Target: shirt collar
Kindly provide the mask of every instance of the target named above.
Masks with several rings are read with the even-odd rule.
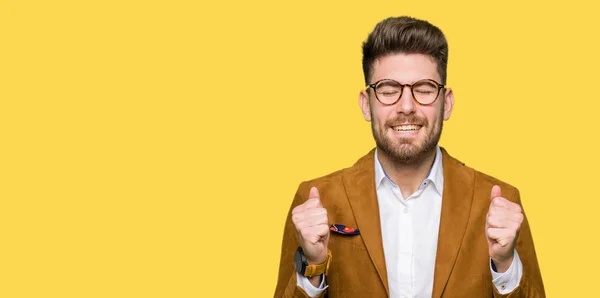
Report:
[[[443,187],[443,176],[442,153],[440,147],[436,145],[436,155],[432,166],[427,176],[423,182],[422,182],[420,187],[423,187],[425,182],[431,181],[440,195],[442,195]],[[378,188],[384,179],[388,179],[390,183],[394,183],[384,170],[378,158],[377,149],[375,151],[375,177],[376,189]]]

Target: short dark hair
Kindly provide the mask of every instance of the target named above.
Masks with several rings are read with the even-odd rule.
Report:
[[[446,84],[448,55],[448,45],[442,30],[426,21],[406,16],[401,17],[390,17],[378,23],[362,45],[363,57],[362,63],[365,80],[366,85],[370,84],[373,64],[379,58],[392,54],[402,53],[411,54],[422,54],[427,55],[433,58],[437,64],[437,69],[442,81],[441,84]]]

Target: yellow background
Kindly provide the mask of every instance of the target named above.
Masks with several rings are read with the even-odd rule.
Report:
[[[348,166],[374,146],[369,124],[363,121],[357,102],[359,90],[364,87],[361,66],[361,43],[379,20],[392,15],[410,15],[428,20],[443,29],[450,43],[448,86],[454,89],[456,101],[453,117],[446,124],[441,144],[453,155],[473,167],[519,187],[531,225],[548,297],[591,297],[596,292],[598,267],[598,155],[595,145],[598,134],[599,8],[582,0],[557,3],[517,1],[448,3],[444,1],[399,1],[350,3],[346,1],[300,2],[96,1],[1,1],[0,10],[0,297],[238,297],[251,291],[251,297],[271,297],[275,286],[283,224],[298,183]]]

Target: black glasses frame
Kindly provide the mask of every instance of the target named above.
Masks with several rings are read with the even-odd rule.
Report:
[[[440,94],[440,90],[445,88],[445,86],[431,79],[425,79],[417,81],[411,84],[402,84],[392,79],[383,79],[374,83],[367,85],[367,89],[372,88],[378,101],[382,104],[387,106],[394,105],[399,101],[403,94],[404,87],[408,86],[410,88],[411,94],[413,98],[418,104],[423,105],[431,105],[436,101]],[[401,86],[400,93],[397,100],[392,103],[383,103],[378,97],[376,88],[379,83],[385,81],[391,81],[396,83]],[[437,87],[437,93],[435,99],[430,103],[423,103],[417,100],[414,94],[412,86],[425,81],[434,83]]]

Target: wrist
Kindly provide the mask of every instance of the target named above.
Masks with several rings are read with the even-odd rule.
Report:
[[[513,261],[514,257],[514,255],[506,258],[491,258],[495,271],[499,273],[503,273],[507,271],[510,267]]]
[[[309,277],[308,278],[309,281],[314,287],[319,288],[321,284],[322,274],[320,275]]]
[[[329,250],[327,256],[325,260],[319,263],[318,264],[319,260],[313,260],[309,261],[304,254],[301,245],[297,250],[294,257],[294,261],[296,272],[303,276],[308,277],[313,277],[318,276],[322,274],[326,275],[329,269],[331,257],[331,253]]]

